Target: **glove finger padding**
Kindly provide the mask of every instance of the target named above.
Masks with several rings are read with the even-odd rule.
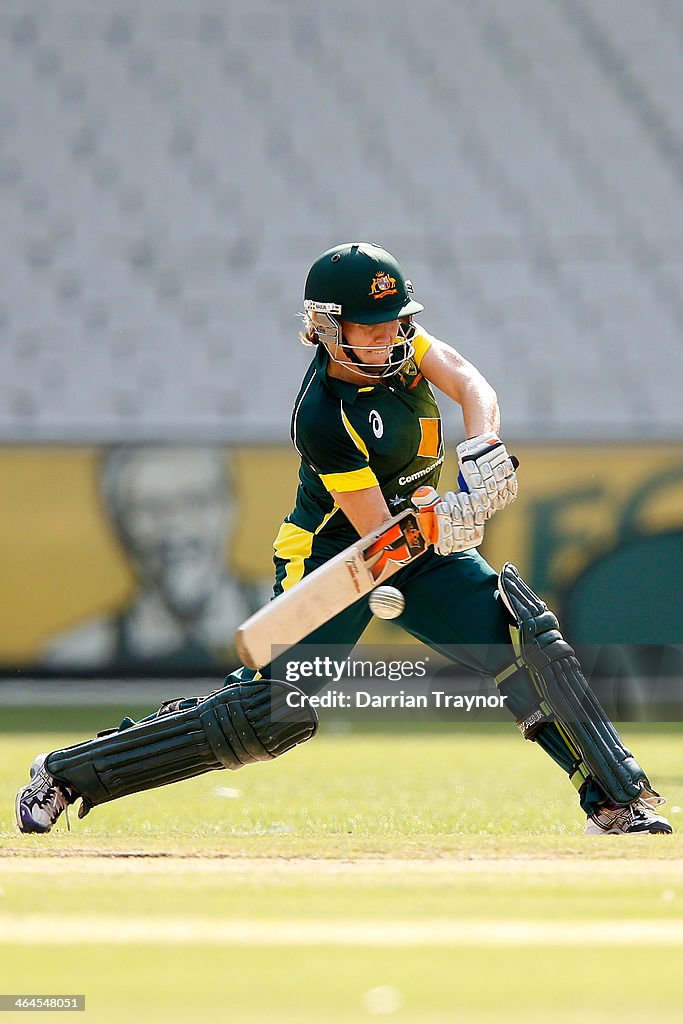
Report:
[[[486,495],[480,491],[469,492],[447,492],[442,499],[453,511],[454,516],[461,515],[465,526],[470,529],[484,526],[487,518],[490,504]]]
[[[517,491],[517,481],[514,466],[505,446],[496,435],[479,435],[457,445],[461,480],[469,492],[479,492],[487,497],[489,504],[487,511],[487,518],[516,499]]]
[[[421,531],[426,540],[433,545],[437,554],[446,555],[465,550],[481,543],[485,516],[481,503],[477,502],[475,507],[470,495],[448,492],[442,499],[433,487],[422,486],[415,491],[412,500],[418,511]]]
[[[481,508],[474,510],[471,495],[464,493],[447,492],[443,498],[444,514],[450,523],[451,533],[451,549],[440,553],[450,553],[465,550],[481,543],[483,536],[483,526],[485,517]]]
[[[496,511],[515,500],[518,486],[515,471],[511,459],[507,457],[496,463],[492,461],[490,465],[496,489],[496,494],[491,496],[491,503]]]

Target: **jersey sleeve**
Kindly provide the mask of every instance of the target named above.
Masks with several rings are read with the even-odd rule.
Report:
[[[413,359],[417,367],[420,368],[422,360],[424,356],[431,346],[433,339],[421,326],[415,324],[413,337],[411,339],[415,351]]]
[[[294,442],[301,456],[319,477],[328,491],[355,491],[377,486],[379,482],[369,464],[369,454],[367,446],[350,422],[345,412],[341,401],[331,401],[322,415],[311,416],[308,410],[302,408],[294,426]]]

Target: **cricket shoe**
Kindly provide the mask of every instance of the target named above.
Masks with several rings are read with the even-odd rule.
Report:
[[[18,791],[16,799],[16,818],[19,829],[22,833],[48,833],[62,813],[77,799],[79,794],[54,778],[45,767],[45,762],[48,755],[44,752],[36,757],[30,770],[31,782]]]
[[[629,805],[613,807],[603,806],[594,814],[589,816],[585,831],[586,835],[613,834],[670,834],[674,831],[669,821],[657,812],[656,808],[666,801],[658,794],[644,787],[641,796]]]

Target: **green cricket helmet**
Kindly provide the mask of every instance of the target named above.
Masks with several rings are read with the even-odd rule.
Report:
[[[345,364],[354,363],[364,375],[387,376],[396,373],[415,352],[408,336],[412,331],[409,318],[425,308],[412,298],[412,285],[405,277],[397,260],[386,250],[372,243],[343,243],[326,251],[315,261],[308,273],[304,290],[304,300],[306,331],[301,337],[306,344],[312,328],[316,339],[324,344],[331,359]],[[386,323],[401,320],[398,342],[389,363],[370,366],[361,362],[352,349],[344,344],[342,321],[366,325]],[[340,348],[344,358],[339,358]]]
[[[310,269],[305,283],[304,300],[306,308],[318,309],[323,305],[325,312],[332,312],[342,320],[363,324],[377,324],[407,317],[422,311],[424,306],[412,299],[412,285],[407,281],[397,260],[386,250],[372,243],[345,243],[327,250],[314,263]]]

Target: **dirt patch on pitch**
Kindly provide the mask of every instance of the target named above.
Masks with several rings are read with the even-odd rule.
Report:
[[[138,852],[89,854],[61,851],[50,853],[20,853],[0,850],[0,874],[78,875],[165,874],[206,874],[232,876],[307,877],[369,876],[374,877],[400,876],[410,878],[455,875],[518,877],[550,876],[613,877],[616,870],[620,875],[683,879],[683,861],[648,858],[633,859],[544,857],[463,859],[455,858],[415,859],[361,857],[350,859],[282,858],[186,855],[180,856]]]

